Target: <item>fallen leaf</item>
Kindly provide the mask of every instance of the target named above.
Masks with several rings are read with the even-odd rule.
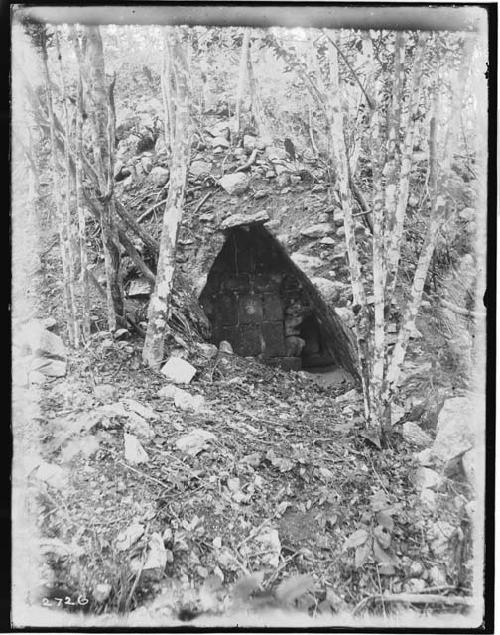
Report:
[[[342,548],[342,552],[344,552],[351,548],[357,547],[365,543],[369,535],[367,530],[361,528],[357,530],[347,538]]]
[[[195,429],[188,434],[181,437],[176,441],[176,447],[191,456],[195,456],[207,447],[209,441],[215,440],[215,435],[208,431],[201,429]]]
[[[388,507],[388,500],[386,495],[383,490],[379,490],[370,496],[370,505],[373,511],[376,512],[383,510]]]
[[[364,543],[360,545],[356,548],[355,555],[355,567],[359,568],[365,564],[369,557],[371,553],[372,549],[372,540],[371,538]]]
[[[379,543],[376,538],[373,543],[373,551],[375,559],[379,564],[383,564],[395,566],[398,565],[398,559],[394,556],[388,551],[384,550]]]
[[[128,549],[136,542],[141,538],[145,530],[143,525],[137,522],[133,522],[131,525],[118,534],[115,544],[117,551],[124,551]]]

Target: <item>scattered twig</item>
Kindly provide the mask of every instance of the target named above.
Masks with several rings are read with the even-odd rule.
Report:
[[[124,462],[118,459],[117,463],[126,468],[141,476],[154,482],[160,485],[166,489],[170,489],[170,486],[159,480],[137,469],[132,467]]]
[[[368,211],[364,211],[353,214],[351,215],[354,217],[362,216],[367,214],[371,214],[372,212],[372,210],[366,210]]]
[[[296,557],[301,554],[301,550],[294,552],[290,557],[284,558],[282,563],[278,566],[266,584],[267,588],[270,588],[273,583],[276,579],[281,571]]]
[[[196,216],[205,202],[214,194],[214,191],[210,191],[205,195],[197,205],[193,211],[193,215]]]
[[[239,550],[243,544],[244,544],[255,537],[260,531],[269,521],[269,519],[265,519],[258,527],[251,531],[249,535],[242,540],[236,547],[236,551],[240,551]]]
[[[382,480],[380,476],[376,470],[374,466],[373,461],[370,461],[371,465],[371,467],[379,482],[386,495],[389,495],[389,493],[384,485]]]
[[[156,203],[149,208],[142,214],[141,214],[137,220],[137,224],[141,222],[151,215],[152,212],[158,207],[167,201],[167,198],[166,198]]]

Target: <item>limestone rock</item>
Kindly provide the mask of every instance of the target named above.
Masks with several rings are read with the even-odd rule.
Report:
[[[427,539],[431,544],[431,548],[434,554],[438,558],[443,557],[447,551],[451,540],[456,530],[451,524],[445,521],[438,521],[431,526],[427,533]]]
[[[152,289],[152,285],[150,281],[143,277],[139,277],[131,280],[130,286],[127,295],[128,297],[147,296],[151,295]]]
[[[143,566],[139,558],[139,565],[144,571],[148,571],[150,576],[152,572],[156,572],[155,578],[159,579],[162,577],[167,561],[167,554],[161,534],[157,532],[152,532],[148,546],[146,561]]]
[[[174,403],[176,407],[182,410],[190,410],[199,413],[203,411],[205,407],[205,398],[201,395],[191,395],[186,391],[180,389],[177,393],[174,398]]]
[[[407,421],[402,426],[402,435],[405,440],[418,446],[429,447],[432,442],[431,438],[428,434],[423,431],[417,423],[411,421]]]
[[[157,140],[155,144],[155,153],[158,154],[164,154],[168,153],[168,149],[165,142],[163,135],[160,135]]]
[[[159,166],[152,169],[149,175],[150,180],[154,183],[154,185],[159,187],[163,186],[168,182],[169,176],[169,170]]]
[[[243,140],[243,145],[244,149],[248,150],[252,150],[256,147],[257,143],[257,139],[255,136],[251,135],[244,135]]]
[[[221,223],[220,228],[223,231],[237,226],[255,224],[260,223],[264,223],[271,219],[265,209],[250,215],[238,214],[231,215],[227,218]]]
[[[391,413],[391,421],[393,425],[395,424],[402,419],[405,414],[405,409],[402,407],[394,403],[390,403]]]
[[[477,215],[475,210],[469,207],[467,207],[458,212],[458,214],[459,218],[463,221],[468,222],[472,221]]]
[[[188,434],[183,436],[176,441],[176,447],[191,456],[195,456],[207,447],[208,442],[215,439],[215,435],[208,431],[201,429],[194,429]]]
[[[135,413],[144,419],[149,420],[158,418],[158,415],[149,407],[144,405],[133,399],[129,398],[125,398],[121,400],[124,405],[131,411]]]
[[[248,188],[249,179],[247,175],[246,175],[241,172],[236,172],[238,173],[228,174],[222,177],[219,181],[220,186],[230,195],[237,194],[241,194],[245,192]]]
[[[65,470],[58,465],[49,463],[42,461],[36,470],[35,475],[36,479],[44,482],[48,485],[57,489],[63,489],[66,487],[68,480],[68,476]]]
[[[286,151],[282,148],[278,148],[272,145],[268,145],[265,152],[270,161],[282,160],[286,158]]]
[[[436,471],[426,467],[418,467],[414,475],[414,482],[416,487],[421,490],[426,489],[432,489],[437,487],[441,484],[443,479]]]
[[[120,532],[116,538],[115,547],[117,551],[125,551],[129,549],[144,535],[145,529],[144,525],[136,521],[133,521],[132,524]]]
[[[233,354],[234,353],[233,349],[231,345],[228,341],[224,340],[222,340],[219,344],[219,351],[223,353],[229,354]]]
[[[338,396],[335,400],[338,403],[357,402],[362,399],[362,394],[355,389],[352,389]]]
[[[333,304],[338,300],[340,293],[339,283],[330,280],[326,278],[320,277],[312,277],[311,280],[320,293],[327,302]]]
[[[276,169],[277,177],[276,182],[278,186],[282,188],[285,187],[290,184],[290,175],[283,166],[278,166],[277,164]],[[277,169],[280,168],[279,170]]]
[[[433,462],[432,451],[430,448],[426,448],[420,452],[415,455],[415,457],[419,464],[427,467],[433,465]]]
[[[355,319],[352,310],[346,307],[336,307],[335,312],[345,323],[349,328],[353,328],[355,324]]]
[[[196,346],[197,352],[204,357],[210,359],[214,357],[217,353],[218,349],[214,344],[204,343],[197,343]]]
[[[196,369],[188,362],[178,357],[170,357],[166,364],[162,367],[161,372],[167,379],[177,384],[189,384],[196,372]]]
[[[335,240],[330,236],[325,236],[320,239],[319,244],[322,245],[327,246],[331,246],[335,245]]]
[[[172,385],[162,387],[157,396],[173,400],[176,407],[184,411],[188,411],[201,412],[205,406],[205,398],[201,395],[192,395],[185,390]]]
[[[189,169],[189,173],[193,176],[197,177],[206,174],[210,174],[211,170],[211,164],[205,161],[197,160],[192,162]]]
[[[445,463],[475,446],[476,436],[475,430],[479,427],[483,427],[485,419],[484,414],[484,404],[481,400],[464,397],[457,397],[446,400],[438,416],[437,433],[432,449],[432,455]]]
[[[310,226],[306,228],[301,231],[301,235],[311,238],[322,238],[326,236],[335,232],[335,228],[331,223],[325,222],[327,223],[318,223],[314,225]]]
[[[66,356],[66,348],[61,338],[44,327],[43,323],[37,320],[32,320],[22,327],[19,333],[14,338],[14,345],[20,346],[22,355],[33,355],[45,357],[60,358],[64,359]]]
[[[229,143],[226,138],[222,137],[223,136],[218,136],[211,140],[211,146],[215,148],[220,147],[225,148],[229,148]]]
[[[312,275],[314,271],[323,265],[322,260],[317,257],[296,252],[291,255],[292,261],[303,271],[308,275]]]
[[[205,130],[210,136],[215,138],[218,137],[222,137],[228,139],[230,135],[230,128],[228,122],[224,121],[220,121],[215,124],[210,128]]]
[[[143,463],[147,463],[149,461],[149,457],[139,441],[133,434],[124,433],[124,456],[126,461],[132,465]]]

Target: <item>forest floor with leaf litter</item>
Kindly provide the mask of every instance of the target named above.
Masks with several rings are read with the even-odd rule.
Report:
[[[203,395],[203,407],[176,406],[170,397],[158,397],[159,390],[167,383],[164,377],[140,366],[140,342],[120,342],[103,333],[92,336],[92,349],[72,355],[69,376],[42,388],[42,457],[50,464],[61,464],[68,478],[64,488],[35,482],[42,550],[46,554],[45,579],[50,583],[39,591],[42,602],[55,606],[55,597],[81,595],[90,600],[84,608],[98,614],[159,606],[165,619],[189,619],[201,612],[221,614],[238,605],[254,611],[263,607],[289,604],[315,615],[330,615],[341,610],[390,611],[409,604],[383,605],[376,598],[384,593],[466,593],[470,584],[469,524],[463,506],[469,497],[465,484],[446,478],[438,491],[439,504],[429,510],[422,502],[412,478],[415,449],[395,430],[388,448],[380,451],[362,436],[362,398],[354,392],[341,396],[348,386],[324,389],[302,373],[289,373],[220,352],[212,359],[197,357],[199,373],[187,389],[192,396]],[[152,434],[141,440],[149,460],[133,466],[124,460],[124,434],[131,426],[123,407],[138,410],[142,406]],[[164,571],[149,565],[159,535],[167,556]],[[446,548],[437,549],[440,525],[454,528],[454,536],[445,536]],[[297,581],[288,596],[285,580]],[[191,432],[191,444],[177,444]],[[435,602],[423,607],[423,611],[436,610]]]

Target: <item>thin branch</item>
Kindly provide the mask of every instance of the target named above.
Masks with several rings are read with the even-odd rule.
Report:
[[[153,205],[149,208],[142,214],[139,217],[135,222],[140,223],[151,215],[154,210],[167,201],[167,198],[166,198]]]
[[[364,95],[368,105],[371,110],[375,110],[375,106],[365,89],[361,83],[356,73],[353,69],[346,57],[343,53],[339,47],[327,33],[326,29],[322,29],[324,35],[334,46],[351,73],[361,90]]]
[[[212,191],[207,193],[197,205],[193,211],[193,213],[196,217],[196,215],[199,211],[203,205],[214,193],[214,191]]]

